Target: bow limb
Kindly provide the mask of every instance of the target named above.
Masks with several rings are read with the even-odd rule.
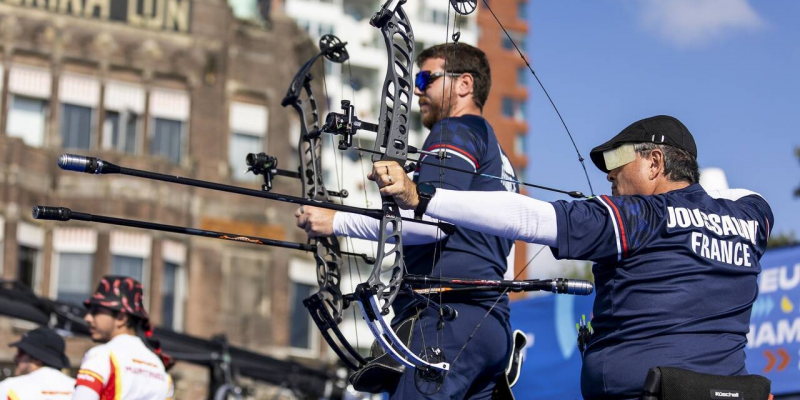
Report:
[[[333,62],[343,62],[349,57],[342,42],[333,35],[325,35],[320,41],[320,52],[305,63],[294,77],[282,102],[283,107],[290,105],[298,113],[301,131],[298,146],[298,154],[301,171],[302,194],[305,198],[326,203],[332,203],[330,193],[324,185],[321,160],[322,146],[319,129],[319,111],[310,83],[312,79],[310,71],[315,61],[323,55]],[[315,261],[319,291],[302,301],[323,337],[341,360],[350,368],[356,370],[361,368],[366,362],[344,336],[338,327],[345,305],[341,289],[342,266],[343,262],[338,240],[334,236],[308,239],[314,246],[313,256]],[[339,192],[340,196],[345,197],[347,192]]]
[[[321,141],[319,135],[319,115],[317,105],[310,84],[310,67],[317,58],[324,53],[320,52],[301,68],[299,75],[293,81],[287,94],[282,104],[290,104],[299,115],[301,131],[298,146],[298,155],[300,160],[302,191],[303,196],[308,199],[324,202],[332,202],[322,179],[321,162]],[[340,287],[342,259],[339,244],[335,237],[308,239],[317,246],[313,256],[317,265],[317,279],[324,304],[328,308],[333,319],[338,323],[342,320],[343,298]],[[298,89],[306,95],[301,97]],[[307,115],[306,108],[310,109]]]

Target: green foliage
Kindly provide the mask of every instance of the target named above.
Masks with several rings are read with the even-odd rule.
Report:
[[[594,283],[594,276],[592,272],[592,262],[582,262],[574,261],[564,268],[563,273],[559,273],[559,277],[570,279],[575,279],[586,280]]]
[[[768,248],[775,248],[799,245],[800,241],[796,236],[794,230],[789,232],[782,232],[778,234],[774,234],[770,236],[768,243]]]

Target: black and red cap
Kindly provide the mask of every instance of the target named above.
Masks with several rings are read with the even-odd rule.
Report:
[[[675,117],[664,115],[659,115],[640,120],[631,124],[610,140],[592,149],[590,153],[591,160],[601,170],[607,173],[610,171],[606,168],[603,152],[627,143],[652,143],[669,145],[684,150],[697,159],[697,148],[693,137],[686,126]]]
[[[149,317],[143,305],[143,285],[131,277],[123,276],[107,276],[102,278],[92,296],[83,302],[86,308],[96,307],[100,307],[119,312],[148,321]]]

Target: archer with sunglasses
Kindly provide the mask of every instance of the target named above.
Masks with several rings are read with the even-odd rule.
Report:
[[[422,164],[414,174],[414,181],[448,189],[479,191],[501,191],[518,192],[517,185],[437,167],[439,163],[465,170],[516,179],[514,169],[500,146],[491,126],[481,115],[491,87],[491,72],[487,58],[480,49],[461,43],[456,47],[451,43],[431,47],[420,53],[416,60],[419,71],[416,76],[414,93],[418,98],[422,123],[430,131],[422,148],[430,152],[444,152],[448,158],[440,160],[433,156],[423,156],[431,165]],[[409,349],[418,353],[435,342],[442,352],[445,362],[454,362],[441,388],[432,395],[416,388],[413,369],[406,369],[398,381],[388,386],[392,399],[489,399],[499,379],[502,383],[511,347],[508,296],[502,297],[471,340],[468,336],[497,299],[497,294],[479,293],[445,298],[445,302],[457,310],[459,318],[440,324],[438,312],[430,308],[418,310],[410,299],[399,296],[393,304],[396,324],[419,313],[419,323],[415,324]],[[507,269],[507,257],[512,250],[514,241],[461,228],[448,236],[426,225],[403,224],[403,239],[406,265],[409,274],[501,280]],[[297,225],[313,236],[346,236],[377,241],[379,227],[376,220],[358,215],[332,211],[306,206],[296,212]],[[404,216],[414,216],[414,211],[409,209]]]
[[[84,318],[88,325],[91,338],[94,342],[102,344],[91,349],[85,354],[79,370],[73,400],[172,400],[174,388],[171,378],[165,370],[172,362],[161,350],[159,342],[154,339],[149,316],[144,306],[144,290],[142,284],[130,277],[122,276],[105,276],[100,281],[94,293],[83,302],[88,312]]]

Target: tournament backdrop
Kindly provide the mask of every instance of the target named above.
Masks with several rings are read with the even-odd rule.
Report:
[[[589,320],[594,296],[549,295],[512,303],[512,326],[526,333],[529,342],[520,380],[513,389],[516,399],[558,400],[581,399],[580,386],[581,357],[576,345],[577,333],[575,325],[584,313]],[[753,308],[746,352],[748,373],[764,375],[772,381],[772,393],[777,395],[793,393],[800,393],[800,246],[770,250],[761,258],[762,272],[759,277],[759,295]]]

